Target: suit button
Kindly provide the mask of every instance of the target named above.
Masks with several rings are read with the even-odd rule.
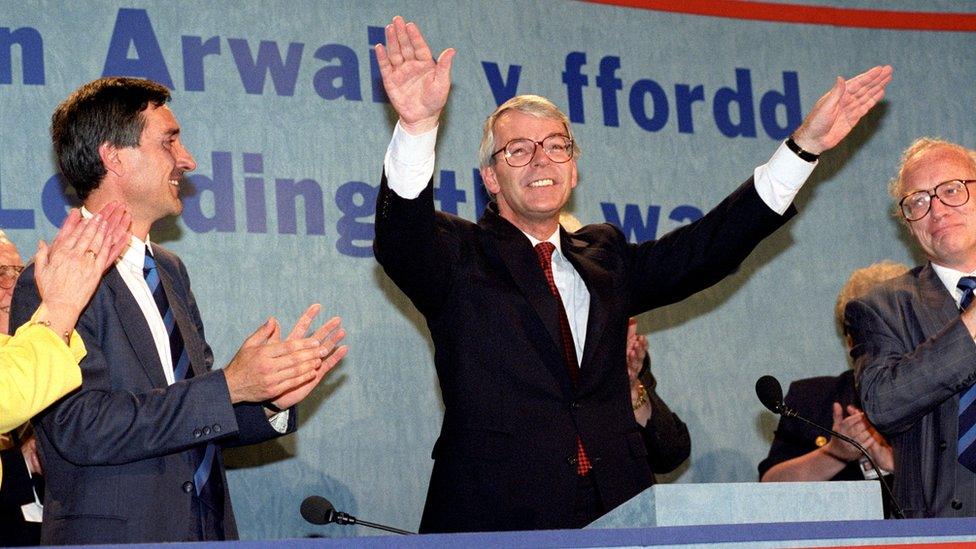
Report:
[[[191,481],[187,481],[182,484],[182,490],[186,493],[190,493],[193,489],[193,484]]]
[[[953,509],[956,510],[960,510],[963,506],[962,502],[956,499],[953,499],[950,504]]]
[[[578,401],[575,401],[571,402],[571,408],[577,410],[578,410],[582,407],[580,403]]]
[[[200,438],[202,435],[202,431],[199,429],[195,429],[193,432],[194,439],[195,438]]]
[[[205,426],[204,428],[203,426],[202,433],[204,435],[208,435],[211,433],[211,429],[209,426]]]
[[[946,441],[942,440],[939,444],[939,450],[942,451],[946,450],[947,446],[947,445]]]
[[[219,424],[214,424],[212,428],[212,429],[214,433],[218,433],[221,432],[221,428]]]
[[[574,455],[570,457],[566,459],[566,460],[569,465],[576,466],[578,462],[578,459],[576,455]]]

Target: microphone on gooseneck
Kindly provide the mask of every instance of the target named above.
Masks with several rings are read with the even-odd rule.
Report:
[[[341,511],[337,511],[331,502],[322,496],[308,496],[301,504],[300,511],[303,518],[310,523],[319,525],[331,523],[360,525],[398,534],[409,535],[414,533],[392,527],[360,520],[355,517]]]
[[[765,407],[776,414],[800,420],[822,431],[847,442],[857,448],[872,466],[881,484],[883,493],[890,503],[892,514],[895,518],[905,518],[903,512],[894,497],[887,483],[881,474],[881,470],[864,447],[854,440],[831,429],[818,424],[802,416],[783,402],[782,386],[776,378],[770,375],[764,375],[757,380],[755,388],[758,398]]]

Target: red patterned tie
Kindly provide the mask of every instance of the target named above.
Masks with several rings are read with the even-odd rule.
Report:
[[[556,246],[550,242],[541,242],[534,247],[544,273],[550,290],[556,300],[558,306],[560,330],[561,335],[564,359],[574,387],[578,385],[579,369],[574,341],[565,309],[553,276],[551,258]],[[577,435],[577,474],[582,476],[588,473],[592,466],[583,446],[582,440]]]

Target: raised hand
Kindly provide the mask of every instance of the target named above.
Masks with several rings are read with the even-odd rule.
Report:
[[[399,15],[385,28],[386,46],[377,43],[375,50],[384,86],[391,103],[399,115],[401,126],[410,133],[418,134],[436,127],[440,114],[446,103],[450,88],[450,72],[453,58],[456,52],[453,48],[445,49],[435,62],[430,49],[415,22],[407,23]]]
[[[111,202],[90,219],[83,219],[77,209],[72,209],[50,246],[41,240],[34,258],[35,265],[34,278],[43,303],[38,320],[50,323],[52,329],[61,334],[70,332],[81,312],[91,298],[106,269],[111,266],[130,242],[128,233],[131,217],[118,202]]]
[[[321,344],[321,349],[327,353],[321,360],[314,378],[276,396],[271,403],[278,409],[287,409],[306,398],[321,381],[327,373],[331,371],[348,352],[348,346],[338,346],[339,342],[345,337],[345,332],[341,325],[341,318],[333,317],[313,333],[312,337]],[[286,340],[290,341],[303,338],[321,308],[319,304],[314,304],[309,306],[296,323]]]
[[[279,341],[277,335],[278,328],[276,319],[271,318],[246,339],[224,371],[232,403],[247,402],[258,403],[267,401],[321,377],[318,371],[324,358],[332,351],[331,347],[323,346],[316,338],[305,338]]]
[[[859,75],[847,80],[837,76],[834,86],[818,100],[799,128],[793,134],[795,142],[804,150],[817,154],[832,148],[845,138],[862,117],[884,97],[885,88],[892,78],[892,67],[887,65],[875,67]]]

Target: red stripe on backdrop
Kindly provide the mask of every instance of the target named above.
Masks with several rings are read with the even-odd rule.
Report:
[[[896,11],[884,10],[857,9],[738,0],[583,0],[587,2],[650,10],[737,19],[861,28],[904,30],[976,32],[976,14]]]

